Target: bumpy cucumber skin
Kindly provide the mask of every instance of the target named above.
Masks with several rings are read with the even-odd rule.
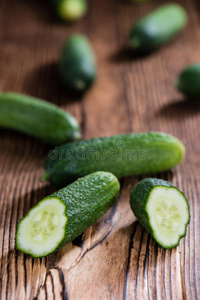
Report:
[[[176,83],[177,88],[187,97],[191,99],[195,99],[200,98],[200,63],[188,67],[184,70],[182,71],[177,80]]]
[[[42,180],[47,179],[56,187],[61,187],[83,176],[96,171],[107,171],[112,173],[118,177],[146,174],[168,170],[181,162],[184,156],[185,150],[184,145],[177,139],[173,136],[157,132],[149,132],[136,134],[133,133],[101,138],[96,138],[89,140],[65,144],[51,151],[45,162],[45,173]]]
[[[62,81],[64,86],[69,90],[75,93],[79,94],[83,93],[91,87],[95,80],[97,75],[95,60],[94,54],[86,37],[79,34],[75,34],[70,37],[66,42],[63,49],[60,59],[59,64],[59,69],[60,77]]]
[[[141,20],[137,23],[131,28],[130,37],[130,47],[137,52],[142,53],[147,53],[151,52],[156,49],[165,44],[172,39],[186,26],[187,22],[187,14],[185,10],[181,6],[177,4],[168,4],[162,6]]]
[[[113,205],[117,198],[119,194],[120,186],[118,179],[112,174],[107,172],[95,172],[76,181],[64,188],[45,198],[46,199],[53,197],[53,198],[57,198],[63,202],[66,206],[66,214],[68,218],[65,235],[59,245],[51,253],[59,249],[68,243],[73,240],[91,226]],[[18,245],[16,240],[16,248],[22,251]]]
[[[55,12],[60,20],[68,22],[72,22],[77,20],[84,16],[86,14],[88,5],[86,0],[51,0],[52,5],[55,11]]]
[[[54,145],[59,145],[69,141],[80,139],[80,129],[77,120],[71,115],[58,107],[57,106],[42,100],[37,99],[29,96],[13,93],[0,93],[0,127],[12,129],[31,135],[49,144]]]
[[[190,214],[189,214],[189,218],[185,228],[185,233],[181,236],[180,236],[178,241],[177,244],[173,245],[174,246],[169,247],[159,242],[156,237],[150,225],[150,222],[148,214],[146,211],[146,206],[148,202],[149,197],[153,189],[154,188],[158,186],[159,187],[164,186],[162,187],[174,188],[176,189],[182,194],[186,201],[188,208],[188,212],[189,212],[189,208],[187,200],[184,194],[178,189],[170,183],[167,181],[161,179],[153,178],[146,178],[138,183],[131,191],[130,196],[130,204],[133,212],[138,220],[141,224],[152,236],[156,241],[159,244],[163,247],[167,249],[171,249],[176,247],[179,245],[180,239],[186,235],[186,228],[190,221]]]

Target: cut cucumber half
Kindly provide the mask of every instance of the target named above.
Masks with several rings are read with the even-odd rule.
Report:
[[[29,212],[18,224],[17,227],[15,243],[17,249],[34,257],[43,257],[59,249],[68,243],[73,240],[99,219],[114,203],[118,196],[120,188],[118,180],[113,174],[106,172],[95,172],[78,180],[48,197],[47,197],[42,200],[33,208]]]
[[[64,237],[65,233],[65,227],[69,218],[66,215],[66,205],[59,199],[54,197],[50,198],[46,198],[40,201],[37,206],[31,209],[24,219],[19,222],[18,227],[16,238],[16,246],[20,251],[22,248],[24,253],[30,254],[35,257],[39,257],[44,256],[52,252],[57,248],[61,241]]]
[[[188,202],[183,193],[169,182],[159,179],[152,178],[148,178],[143,180],[134,187],[131,192],[131,207],[138,220],[141,224],[154,238],[158,243],[165,248],[173,248],[179,245],[180,239],[186,235],[186,228],[189,223],[190,218]]]

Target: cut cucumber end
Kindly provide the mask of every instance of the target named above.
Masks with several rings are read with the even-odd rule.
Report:
[[[26,216],[18,223],[15,242],[16,242],[16,248],[21,251],[34,257],[40,257],[45,256],[51,253],[57,249],[59,245],[62,241],[65,235],[65,229],[68,219],[66,215],[66,206],[59,198],[53,197],[48,197],[40,201],[36,206],[32,208]]]
[[[188,224],[190,219],[189,208],[187,201],[184,195],[179,190],[174,187],[157,186],[153,188],[146,206],[146,211],[148,215],[150,224],[153,232],[153,236],[157,242],[165,248],[173,248],[178,246],[180,239],[186,235],[186,228]]]

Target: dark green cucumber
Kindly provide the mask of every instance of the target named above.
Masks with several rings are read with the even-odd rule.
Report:
[[[60,76],[64,86],[69,90],[75,93],[79,93],[79,94],[83,93],[92,86],[96,78],[96,74],[97,74],[96,70],[95,59],[94,54],[86,37],[81,35],[77,34],[71,36],[66,42],[63,49],[60,59],[59,64],[59,70]]]
[[[40,257],[45,256],[57,250],[73,240],[99,219],[114,203],[118,196],[120,186],[118,180],[113,174],[106,172],[97,172],[79,179],[70,185],[43,199],[34,207],[27,214],[17,225],[16,238],[16,248],[21,251],[34,257]]]
[[[107,171],[112,173],[119,177],[152,173],[168,170],[181,162],[184,156],[185,150],[184,145],[177,139],[173,136],[157,132],[151,132],[147,133],[131,134],[118,135],[109,137],[99,138],[71,143],[58,147],[54,150],[50,151],[45,163],[45,173],[42,178],[43,180],[48,179],[54,186],[61,187],[87,174],[97,171]]]
[[[198,64],[192,65],[183,70],[179,76],[179,77],[176,82],[176,85],[179,90],[187,97],[192,99],[192,98],[196,99],[199,98],[200,100],[200,63]]]
[[[55,11],[55,12],[59,18],[60,19],[64,21],[71,22],[75,21],[79,19],[85,15],[87,11],[87,0],[51,0],[51,2]]]
[[[165,248],[173,248],[179,245],[180,239],[186,235],[186,230],[188,223],[189,225],[190,217],[189,208],[187,200],[182,192],[170,183],[164,180],[152,178],[141,180],[131,191],[130,200],[130,204],[133,211],[138,220],[141,224],[153,237],[159,244]]]
[[[62,144],[66,142],[75,140],[80,139],[80,129],[77,120],[71,115],[57,106],[42,100],[37,99],[29,96],[13,93],[0,93],[0,127],[12,129],[31,135],[49,144],[56,145]]]
[[[185,10],[181,6],[177,4],[168,4],[162,6],[141,20],[132,27],[130,33],[130,47],[134,50],[140,53],[148,53],[152,51],[165,44],[172,39],[186,26],[187,22],[187,14]]]

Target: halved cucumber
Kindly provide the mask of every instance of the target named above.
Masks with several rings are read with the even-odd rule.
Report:
[[[34,257],[43,257],[57,250],[74,239],[82,233],[102,216],[113,204],[117,198],[120,187],[118,180],[113,174],[106,172],[95,172],[76,181],[70,185],[43,199],[34,207],[29,212],[18,224],[17,227],[15,243],[17,249]]]
[[[23,249],[23,253],[32,254],[34,257],[45,256],[49,253],[53,252],[55,248],[59,245],[61,241],[64,237],[65,231],[65,227],[67,224],[68,218],[66,214],[66,206],[59,198],[53,197],[49,197],[51,198],[46,198],[40,201],[37,206],[31,209],[27,215],[20,221],[18,225],[18,229],[16,239],[16,245],[19,250]]]
[[[188,202],[184,195],[180,190],[175,187],[170,183],[164,180],[152,178],[148,178],[141,181],[132,189],[131,194],[130,204],[133,211],[138,220],[141,224],[154,238],[158,243],[165,248],[173,248],[179,245],[180,239],[186,235],[186,228],[189,223],[190,218]]]

